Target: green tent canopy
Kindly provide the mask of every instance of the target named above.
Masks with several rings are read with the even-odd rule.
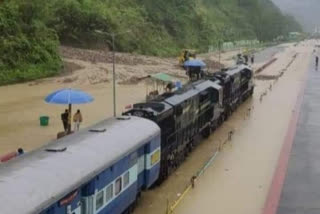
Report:
[[[174,82],[174,80],[175,78],[167,74],[163,73],[156,73],[158,74],[154,74],[150,76],[151,79],[157,81],[166,82],[164,83],[169,83]]]

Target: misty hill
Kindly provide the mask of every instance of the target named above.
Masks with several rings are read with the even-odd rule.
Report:
[[[283,12],[290,14],[296,17],[297,20],[301,23],[303,27],[306,31],[313,32],[315,28],[316,27],[320,28],[320,1],[318,0],[273,0],[275,4],[276,4],[280,7]]]
[[[23,81],[53,75],[61,70],[61,60],[57,50],[60,43],[73,46],[88,47],[100,47],[106,44],[110,47],[110,37],[96,33],[95,30],[119,33],[116,40],[116,50],[161,56],[176,55],[181,48],[193,48],[204,52],[210,44],[215,44],[219,41],[231,41],[243,39],[258,39],[262,41],[270,41],[280,35],[285,35],[290,31],[300,31],[300,27],[291,16],[286,16],[269,0],[260,1],[256,0],[163,0],[159,1],[143,0],[53,0],[49,1],[37,0],[8,0],[1,3],[0,14],[0,84]]]

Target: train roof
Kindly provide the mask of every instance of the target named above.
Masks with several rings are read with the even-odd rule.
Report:
[[[197,85],[196,84],[196,89],[200,90],[201,91],[206,90],[206,89],[211,87],[212,88],[216,88],[214,89],[221,90],[222,88],[220,84],[219,86],[219,82],[218,80],[212,81],[213,80],[208,80],[206,81],[205,81]]]
[[[153,122],[146,119],[135,117],[129,117],[120,119],[114,118],[105,120],[91,127],[76,133],[54,141],[36,150],[16,158],[16,159],[0,165],[0,191],[1,189],[0,201],[1,213],[6,214],[17,213],[38,213],[88,181],[104,170],[149,141],[154,137],[160,134],[160,128]],[[50,152],[47,150],[52,150],[57,152]],[[57,151],[61,149],[61,153]]]
[[[236,67],[232,67],[228,69],[225,73],[226,73],[232,76],[235,74],[239,73],[243,70],[251,70],[251,68],[249,66],[245,65],[241,64],[243,65],[237,65]]]
[[[153,102],[142,103],[134,104],[133,106],[135,110],[141,109],[145,110],[149,112],[151,112],[155,115],[158,115],[168,111],[172,109],[172,107],[168,104],[164,102],[159,102],[151,101]]]
[[[218,84],[218,81],[204,80],[200,80],[200,81],[193,83],[187,86],[183,89],[180,90],[182,91],[177,91],[174,96],[173,96],[169,98],[165,101],[172,105],[177,105],[181,103],[185,100],[189,99],[189,98],[199,94],[199,92],[211,87],[212,88],[216,88],[217,90],[221,90],[222,87]]]
[[[173,96],[165,100],[168,103],[175,106],[175,105],[179,104],[185,100],[186,100],[198,94],[199,93],[196,89],[195,91],[195,87],[191,88],[187,90],[180,93],[181,92],[175,92],[177,93]]]

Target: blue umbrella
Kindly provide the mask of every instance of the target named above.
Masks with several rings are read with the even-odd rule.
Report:
[[[48,95],[45,99],[46,102],[52,104],[65,104],[69,105],[69,118],[68,122],[69,124],[68,129],[68,133],[71,133],[71,116],[72,110],[71,105],[74,104],[83,104],[92,102],[94,99],[92,96],[80,90],[68,88],[64,89],[61,89],[54,92]]]
[[[194,59],[190,60],[189,60],[184,63],[184,66],[187,67],[205,67],[206,65],[202,60]]]
[[[56,104],[82,104],[91,102],[95,99],[92,96],[80,90],[72,89],[68,88],[70,89],[62,89],[54,92],[49,95],[45,98],[45,100],[47,103]]]

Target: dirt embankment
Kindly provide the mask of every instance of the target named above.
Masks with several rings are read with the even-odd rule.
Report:
[[[64,65],[63,71],[59,77],[51,78],[43,80],[38,80],[29,84],[32,85],[36,85],[45,82],[50,82],[73,85],[74,84],[88,84],[92,85],[112,81],[113,61],[113,53],[106,50],[89,50],[62,46],[60,49],[60,53],[63,59]],[[115,53],[116,73],[116,80],[118,84],[136,84],[143,80],[147,75],[163,72],[171,75],[179,79],[187,79],[184,69],[178,64],[178,58],[164,58],[125,53]],[[223,65],[210,58],[198,57],[204,59],[210,69],[218,69],[224,66]]]
[[[62,46],[60,49],[60,53],[63,58],[72,59],[90,62],[94,64],[97,63],[113,63],[113,53],[109,51],[99,50],[92,50],[75,48]],[[117,64],[126,65],[130,65],[132,66],[141,64],[146,65],[158,65],[160,62],[159,58],[140,55],[131,54],[125,53],[116,53],[115,56],[115,60]]]

